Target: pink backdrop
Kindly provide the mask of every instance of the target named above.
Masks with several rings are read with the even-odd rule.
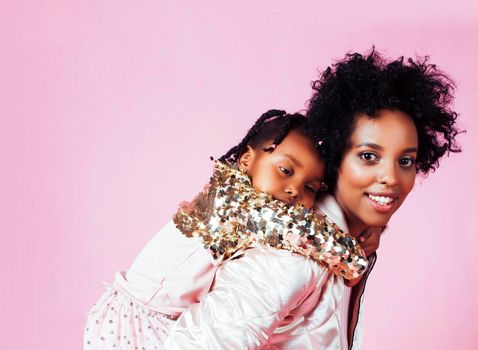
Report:
[[[477,234],[472,222],[472,206],[478,194],[473,176],[477,173],[476,153],[478,149],[476,92],[478,88],[476,39],[478,35],[478,6],[475,0],[444,1],[320,0],[272,1],[103,1],[18,0],[0,3],[0,158],[2,163],[0,209],[3,242],[1,251],[0,343],[1,349],[80,349],[86,311],[104,290],[101,281],[111,282],[115,270],[127,268],[141,248],[166,221],[180,200],[191,198],[208,178],[210,170],[209,155],[219,156],[238,141],[258,115],[272,106],[293,111],[303,109],[311,93],[310,81],[334,59],[351,50],[363,51],[374,45],[389,56],[425,54],[457,80],[456,108],[461,114],[461,125],[469,130],[460,140],[465,152],[444,160],[439,171],[417,185],[406,204],[394,218],[379,250],[379,260],[367,286],[364,349],[477,349],[475,317],[478,311],[476,260]]]

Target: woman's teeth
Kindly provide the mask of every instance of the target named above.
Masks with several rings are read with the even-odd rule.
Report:
[[[370,198],[374,201],[378,203],[378,204],[385,205],[389,204],[393,202],[395,198],[384,196],[377,196],[369,194],[368,193],[369,198]]]

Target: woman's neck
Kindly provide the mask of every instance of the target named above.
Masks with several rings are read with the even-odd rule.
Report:
[[[347,206],[342,203],[341,202],[340,197],[339,199],[335,192],[333,196],[344,216],[347,226],[349,234],[355,238],[359,236],[367,227],[367,225],[361,220],[348,210],[347,211]]]
[[[355,238],[356,238],[367,228],[365,224],[359,222],[355,222],[354,224],[353,220],[348,220],[350,219],[346,218],[348,227],[349,229],[349,234]]]

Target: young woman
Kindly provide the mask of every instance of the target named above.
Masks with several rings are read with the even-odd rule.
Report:
[[[446,76],[426,61],[398,60],[386,62],[375,51],[368,55],[352,54],[327,69],[313,85],[315,91],[310,103],[306,128],[320,147],[320,152],[326,163],[326,177],[329,195],[323,196],[316,207],[327,215],[345,231],[364,242],[363,247],[369,254],[369,266],[365,276],[352,288],[346,286],[343,278],[332,274],[322,267],[317,269],[300,256],[284,256],[283,252],[271,249],[249,250],[240,258],[218,268],[211,292],[198,304],[193,305],[183,313],[171,330],[166,345],[167,349],[359,349],[361,337],[360,306],[367,276],[373,266],[380,238],[379,230],[373,228],[383,228],[413,189],[416,173],[426,173],[437,168],[439,160],[444,154],[461,151],[454,141],[458,131],[455,122],[457,114],[449,108],[452,97],[452,83]]]

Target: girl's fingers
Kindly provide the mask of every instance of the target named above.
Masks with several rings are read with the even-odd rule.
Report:
[[[370,236],[378,230],[382,229],[381,228],[373,227],[369,228],[368,228],[361,233],[358,238],[359,238],[359,241],[362,242],[366,241]]]
[[[385,227],[373,227],[365,230],[360,234],[357,238],[362,248],[367,256],[377,250],[379,245],[380,237]]]

